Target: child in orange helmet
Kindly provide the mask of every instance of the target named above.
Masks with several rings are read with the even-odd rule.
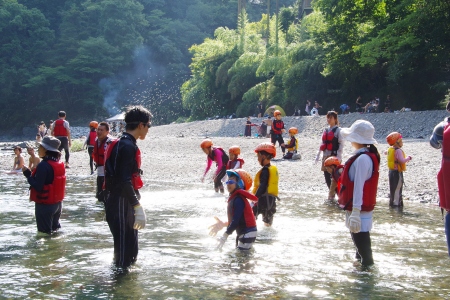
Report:
[[[385,154],[387,154],[387,162],[389,170],[390,199],[389,206],[392,207],[403,207],[403,202],[402,189],[404,182],[403,177],[403,173],[406,169],[406,163],[410,161],[413,158],[410,156],[406,156],[404,152],[401,148],[403,146],[402,135],[397,132],[391,132],[386,138],[386,140],[390,146],[386,152],[385,150]]]
[[[244,161],[242,158],[239,158],[240,152],[240,147],[235,145],[236,146],[231,146],[229,149],[229,160],[226,167],[227,170],[233,169],[233,170],[237,169],[241,169],[243,167]]]
[[[273,120],[271,130],[271,144],[276,145],[277,140],[281,148],[283,154],[284,156],[285,150],[285,146],[282,134],[286,132],[285,128],[284,123],[281,118],[282,118],[282,114],[279,110],[275,110],[274,112],[274,116],[275,120]],[[275,158],[275,155],[272,157]]]
[[[205,177],[207,173],[210,169],[213,162],[216,162],[217,168],[215,174],[213,178],[214,182],[214,188],[216,192],[224,193],[224,188],[222,183],[222,179],[226,173],[226,167],[229,160],[228,156],[222,148],[213,146],[213,142],[209,139],[204,139],[200,145],[203,151],[207,156],[207,165],[205,171],[201,180],[203,182]]]
[[[339,159],[335,156],[329,156],[324,162],[324,167],[327,172],[331,175],[331,184],[329,190],[328,200],[331,201],[335,200],[335,196],[337,191],[338,181],[341,174],[343,170],[343,165],[341,165]]]
[[[291,127],[288,132],[289,132],[290,139],[288,144],[284,147],[288,150],[288,153],[282,157],[284,158],[282,159],[297,159],[293,156],[297,154],[298,146],[298,139],[294,136],[298,133],[298,129],[295,127]]]
[[[273,216],[276,211],[276,199],[278,199],[278,171],[276,167],[270,164],[272,158],[276,156],[276,149],[274,145],[266,142],[261,144],[256,147],[255,151],[257,154],[258,161],[262,168],[255,176],[253,189],[252,193],[258,197],[258,202],[253,207],[253,211],[256,219],[260,213],[263,215],[263,221],[268,228],[273,222]]]

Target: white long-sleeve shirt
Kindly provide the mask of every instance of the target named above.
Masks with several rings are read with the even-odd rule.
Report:
[[[371,178],[373,170],[373,163],[371,158],[367,155],[360,155],[352,164],[349,170],[349,176],[350,180],[354,182],[353,197],[353,208],[361,209],[362,204],[363,192],[364,185],[367,180]],[[372,219],[373,211],[367,212],[362,210],[360,214],[361,220],[361,232],[369,232],[372,228]],[[363,148],[355,151],[353,154],[354,156],[360,152],[368,152],[368,148]],[[350,216],[351,212],[347,212],[347,218]]]

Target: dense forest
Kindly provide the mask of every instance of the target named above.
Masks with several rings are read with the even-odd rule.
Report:
[[[239,116],[252,115],[259,100],[265,105],[280,104],[290,114],[295,107],[303,107],[307,99],[318,100],[324,108],[336,108],[342,103],[353,104],[359,94],[365,102],[376,96],[383,100],[390,93],[394,109],[406,106],[415,110],[436,108],[444,98],[450,85],[450,2],[443,0],[313,0],[311,10],[304,10],[304,0],[69,0],[0,0],[0,128],[18,127],[56,118],[57,111],[66,110],[69,121],[81,124],[91,119],[101,119],[116,113],[129,104],[142,104],[151,109],[158,124],[187,119],[192,120],[235,113]]]

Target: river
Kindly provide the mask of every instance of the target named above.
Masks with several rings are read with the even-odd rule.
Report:
[[[240,253],[234,249],[234,234],[229,238],[221,252],[215,250],[215,239],[209,236],[207,227],[213,223],[215,214],[225,220],[226,199],[195,183],[190,186],[180,186],[163,182],[151,182],[143,189],[141,202],[147,214],[147,227],[139,232],[139,256],[136,265],[126,274],[117,273],[112,266],[113,240],[104,217],[103,206],[94,199],[94,176],[69,176],[61,221],[62,230],[51,238],[37,236],[34,215],[34,205],[27,200],[27,185],[24,177],[0,174],[0,298],[113,299],[284,299],[307,298],[344,299],[445,299],[450,297],[448,258],[440,210],[431,204],[411,203],[401,211],[389,209],[386,199],[380,200],[374,212],[374,228],[371,234],[375,266],[367,271],[353,265],[355,251],[349,234],[344,225],[344,215],[336,206],[323,203],[322,196],[305,193],[282,193],[272,228],[265,228],[258,219],[258,238],[251,253]]]

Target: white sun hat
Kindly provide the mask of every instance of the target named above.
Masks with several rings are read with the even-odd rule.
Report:
[[[341,128],[340,133],[342,137],[346,140],[351,142],[355,142],[361,144],[377,144],[377,141],[373,138],[375,130],[374,126],[369,122],[365,120],[357,120],[352,124],[350,128]]]

